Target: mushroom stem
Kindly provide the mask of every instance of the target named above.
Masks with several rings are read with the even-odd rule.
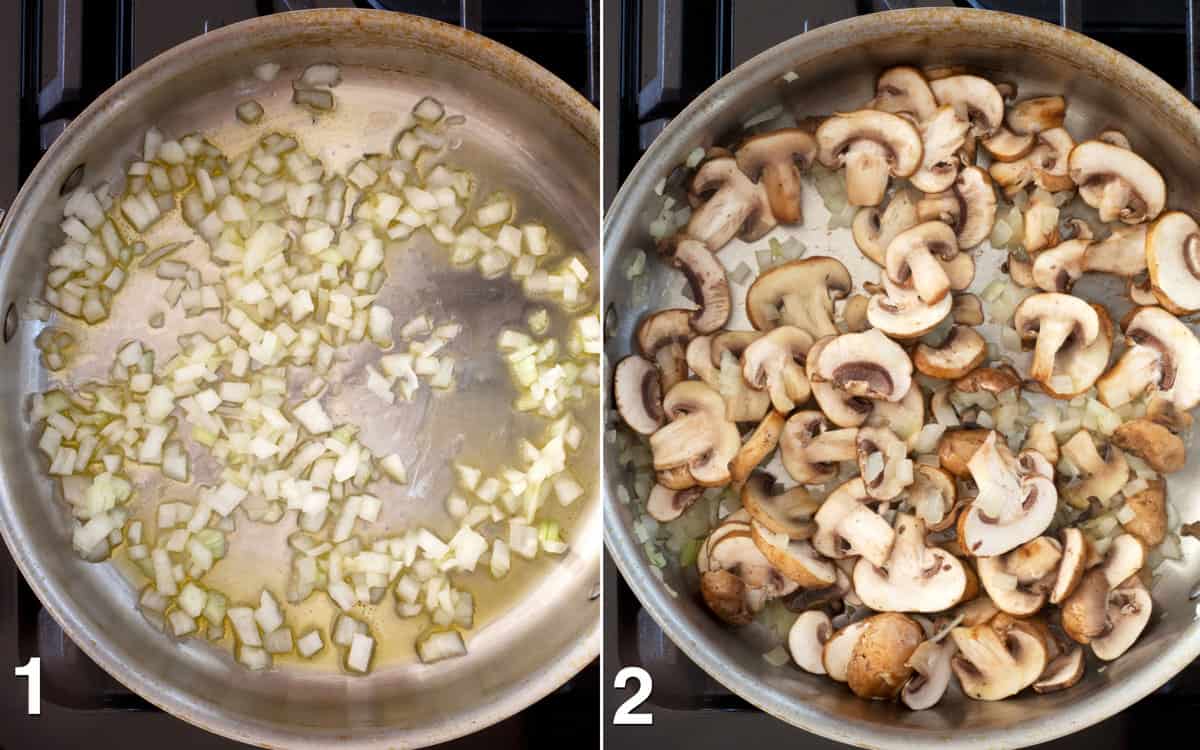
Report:
[[[1073,333],[1076,326],[1074,321],[1069,319],[1046,318],[1041,321],[1037,336],[1033,360],[1031,366],[1030,375],[1034,380],[1047,381],[1052,377],[1055,363],[1056,355]]]
[[[850,204],[856,206],[876,206],[881,203],[885,195],[889,179],[889,169],[888,152],[882,145],[870,140],[863,139],[854,142],[849,148],[845,156],[847,183],[847,199]]]

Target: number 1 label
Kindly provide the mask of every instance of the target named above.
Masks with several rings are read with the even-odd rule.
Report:
[[[14,668],[14,674],[18,677],[23,677],[27,679],[27,714],[32,715],[40,715],[40,657],[32,657],[25,665]]]

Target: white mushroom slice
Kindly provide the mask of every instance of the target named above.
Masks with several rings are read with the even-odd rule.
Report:
[[[878,400],[871,402],[872,408],[865,424],[871,427],[887,427],[902,440],[908,441],[921,430],[925,422],[925,407],[920,385],[914,381],[904,396],[897,402]]]
[[[874,110],[861,110],[854,112],[835,115],[825,120],[816,131],[820,163],[831,169],[846,167],[847,199],[852,206],[877,206],[884,197],[890,176],[909,177],[919,168],[923,151],[919,132],[908,120],[890,113]]]
[[[979,297],[973,294],[959,294],[954,296],[952,304],[951,316],[956,324],[967,326],[978,326],[984,322],[982,303]]]
[[[978,557],[988,557],[1003,554],[1040,535],[1052,522],[1057,505],[1057,491],[1052,480],[1053,468],[1037,453],[1024,453],[1015,461],[1005,445],[997,440],[997,433],[990,431],[983,443],[966,464],[979,490],[979,495],[959,517],[959,539],[965,550]]]
[[[1051,194],[1039,188],[1031,196],[1023,217],[1023,236],[1022,245],[1028,253],[1035,253],[1053,245],[1059,240],[1058,225],[1060,211]]]
[[[1166,186],[1161,174],[1151,165],[1131,150],[1093,139],[1079,144],[1069,154],[1069,176],[1079,188],[1079,195],[1088,205],[1097,208],[1101,222],[1121,221],[1128,224],[1134,224],[1154,219],[1162,212],[1166,198]]]
[[[725,268],[716,257],[704,244],[692,239],[682,239],[676,245],[671,257],[672,263],[684,273],[692,292],[692,297],[700,309],[692,314],[690,323],[697,332],[705,334],[711,333],[723,327],[729,319],[732,304]]]
[[[766,559],[785,576],[804,588],[818,589],[827,588],[836,582],[836,569],[832,561],[822,557],[807,540],[794,540],[785,535],[774,533],[757,523],[752,523],[752,538]]]
[[[1100,321],[1096,310],[1081,299],[1065,294],[1048,292],[1033,295],[1023,300],[1014,312],[1013,325],[1024,340],[1035,340],[1035,345],[1030,377],[1047,386],[1054,374],[1056,360],[1061,350],[1073,347],[1087,347],[1095,341],[1100,333]]]
[[[1106,661],[1114,660],[1126,652],[1134,643],[1148,624],[1153,605],[1152,598],[1139,578],[1133,576],[1109,593],[1107,601],[1107,615],[1110,627],[1107,633],[1091,640],[1092,651],[1099,658]]]
[[[826,674],[837,682],[846,682],[851,659],[856,645],[868,626],[866,619],[850,624],[834,633],[825,643],[822,652],[822,664]]]
[[[1075,646],[1051,661],[1038,679],[1032,686],[1035,692],[1042,694],[1054,692],[1072,687],[1079,682],[1085,672],[1085,661],[1082,647]]]
[[[656,520],[660,522],[668,522],[677,518],[695,503],[703,494],[704,489],[700,487],[695,487],[682,490],[673,490],[657,483],[652,490],[646,504],[647,513]]]
[[[811,134],[799,128],[784,128],[749,137],[736,151],[736,160],[739,167],[751,180],[764,185],[772,213],[777,221],[788,224],[802,221],[801,173],[809,169],[817,154],[817,143]]]
[[[852,228],[852,235],[857,246],[863,254],[880,266],[884,265],[886,249],[893,239],[900,233],[918,224],[918,209],[910,191],[901,189],[894,194],[882,211],[877,207],[863,207],[856,213]]]
[[[709,551],[723,537],[736,531],[750,534],[750,515],[743,510],[739,510],[725,517],[720,524],[709,533],[700,546],[697,557],[697,571],[702,574],[715,570],[711,562]]]
[[[831,336],[818,340],[809,351],[806,361],[806,371],[814,398],[825,416],[834,424],[840,427],[856,427],[864,423],[873,410],[873,400],[845,392],[832,383],[817,380],[817,363],[824,348],[837,337]]]
[[[940,346],[935,347],[924,343],[919,343],[913,355],[913,363],[917,370],[928,376],[941,379],[956,379],[964,376],[982,364],[987,354],[987,344],[985,339],[972,328],[960,325],[954,325]]]
[[[900,115],[908,115],[916,122],[923,122],[933,116],[937,108],[937,103],[929,86],[921,72],[915,68],[908,66],[895,66],[884,71],[876,81],[876,96],[868,104],[868,108]]]
[[[941,468],[924,464],[916,464],[914,482],[908,489],[908,501],[917,517],[926,523],[927,528],[932,531],[941,531],[952,525],[955,519],[954,512],[957,500],[957,487],[953,477]]]
[[[756,468],[776,450],[785,421],[783,415],[775,411],[771,411],[763,419],[751,434],[744,441],[736,456],[730,463],[731,482],[736,486],[741,486]]]
[[[863,620],[866,627],[855,643],[846,673],[846,681],[852,692],[861,698],[890,700],[897,696],[912,674],[908,661],[924,637],[923,628],[914,619],[898,613],[880,613]]]
[[[637,355],[631,355],[619,361],[614,371],[614,399],[617,410],[623,421],[638,434],[649,435],[656,431],[666,421],[662,408],[662,394],[658,371],[652,363]]]
[[[938,302],[931,305],[925,304],[914,290],[905,288],[893,282],[885,275],[882,279],[883,291],[872,295],[869,301],[867,313],[870,324],[890,336],[906,340],[918,338],[930,332],[949,315],[952,304],[952,295],[947,294]]]
[[[830,383],[849,394],[878,400],[899,401],[907,394],[912,382],[912,363],[906,352],[895,342],[875,328],[862,333],[843,334],[835,337],[821,348],[816,356],[815,380]]]
[[[854,569],[853,578],[855,591],[867,607],[877,611],[912,612],[936,612],[946,610],[960,602],[967,588],[967,575],[961,562],[947,551],[939,548],[925,546],[925,524],[913,515],[899,514],[896,520],[895,541],[885,567],[878,567],[865,558],[859,560]]]
[[[793,261],[777,266],[758,276],[747,292],[746,301],[747,316],[756,330],[767,330],[782,325],[796,326],[808,332],[814,339],[837,334],[838,330],[833,320],[834,300],[844,298],[852,289],[852,282],[848,271],[841,262],[831,257],[817,256]]]
[[[1190,215],[1179,211],[1171,211],[1162,215],[1151,227],[1146,236],[1146,260],[1153,292],[1163,305],[1176,314],[1188,314],[1200,309],[1200,227]]]
[[[950,282],[939,260],[949,260],[958,254],[957,240],[953,228],[939,221],[928,221],[898,234],[888,246],[885,255],[885,269],[890,280],[896,284],[913,287],[922,302],[931,306],[942,300],[950,292]]]
[[[739,529],[727,534],[711,545],[708,554],[710,571],[728,571],[737,575],[748,588],[761,590],[768,599],[787,595],[798,589],[798,584],[787,578],[762,555],[749,532]]]
[[[734,157],[724,156],[708,160],[700,166],[692,180],[690,191],[703,203],[692,212],[685,233],[704,244],[710,251],[717,252],[736,236],[746,241],[753,241],[762,237],[776,225],[764,185],[753,182],[739,169]]]
[[[1089,245],[1083,260],[1083,271],[1107,273],[1122,276],[1134,276],[1148,270],[1146,237],[1148,233],[1146,225],[1140,224],[1132,226],[1116,226],[1108,238]]]
[[[1068,292],[1076,281],[1081,277],[1084,271],[1084,260],[1088,249],[1092,244],[1089,240],[1071,239],[1038,253],[1033,264],[1033,277],[1036,284],[1040,289],[1050,292]]]
[[[970,122],[972,134],[985,139],[1000,127],[1004,117],[1004,101],[999,91],[993,83],[981,77],[970,75],[955,75],[932,81],[930,87],[939,104],[953,106],[960,117]]]
[[[802,669],[812,674],[825,675],[826,671],[822,658],[825,644],[833,634],[833,627],[828,615],[818,610],[811,610],[800,613],[788,633],[788,648],[794,662]]]
[[[970,124],[957,114],[953,106],[941,106],[931,117],[921,121],[920,128],[923,150],[921,166],[909,179],[913,186],[926,193],[938,193],[949,189],[956,177],[962,163],[957,154],[963,146]]]
[[[912,483],[914,477],[913,464],[907,457],[907,444],[886,427],[861,427],[857,435],[857,454],[859,469],[868,495],[879,500],[892,500],[902,493],[906,487]]]
[[[964,250],[977,246],[991,234],[995,223],[997,202],[991,178],[981,167],[969,166],[960,171],[949,190],[933,195],[927,195],[916,205],[919,221],[943,221],[954,229],[959,249]]]
[[[1074,185],[1068,172],[1069,156],[1076,144],[1064,128],[1054,128],[1038,133],[1034,139],[1035,144],[1032,149],[1017,159],[993,161],[988,173],[1011,199],[1031,184],[1051,193],[1072,190]]]
[[[730,481],[729,463],[741,447],[740,436],[735,425],[725,419],[725,404],[719,393],[699,381],[683,381],[668,391],[664,400],[664,410],[671,421],[649,437],[656,472],[685,466],[697,483],[706,486],[722,486]]]
[[[1087,508],[1092,498],[1104,504],[1122,489],[1129,480],[1129,468],[1122,451],[1112,444],[1107,444],[1102,455],[1088,430],[1080,430],[1061,446],[1061,452],[1081,474],[1081,480],[1065,486],[1063,495],[1070,505],[1077,508]]]
[[[1112,350],[1113,338],[1113,325],[1105,308],[1097,304],[1093,304],[1099,323],[1099,333],[1095,341],[1086,346],[1067,346],[1062,349],[1056,359],[1053,373],[1048,383],[1042,385],[1043,391],[1052,397],[1060,399],[1070,399],[1087,392],[1103,374],[1107,368]]]
[[[1146,556],[1146,550],[1137,538],[1131,534],[1121,534],[1114,538],[1105,556],[1104,562],[1101,568],[1110,589],[1115,589],[1125,581],[1139,572],[1144,567]]]
[[[1090,553],[1090,543],[1079,528],[1070,527],[1062,530],[1062,556],[1052,589],[1049,595],[1050,603],[1059,605],[1072,595],[1082,579]]]
[[[960,653],[952,659],[952,666],[966,695],[977,700],[999,700],[1014,695],[1037,680],[1047,665],[1046,650],[1040,638],[1021,627],[1010,628],[1004,638],[988,623],[969,627],[956,627],[950,633]]]
[[[821,502],[813,498],[803,487],[794,487],[777,495],[773,493],[774,479],[766,472],[754,472],[747,481],[741,492],[743,506],[753,520],[771,533],[784,535],[792,539],[803,540],[810,538],[817,529],[813,518]]]
[[[1129,347],[1118,362],[1097,382],[1098,398],[1110,408],[1117,408],[1145,394],[1148,389],[1180,411],[1186,412],[1200,403],[1200,367],[1187,367],[1186,363],[1200,362],[1200,342],[1190,328],[1168,312],[1156,307],[1144,307],[1137,310],[1125,323],[1125,336]]]
[[[952,638],[944,638],[938,641],[928,640],[921,643],[909,658],[907,664],[914,670],[914,674],[905,685],[901,692],[901,699],[911,710],[923,710],[931,708],[939,702],[948,688],[952,674],[951,662],[958,650]]]
[[[1019,135],[1002,126],[990,136],[980,141],[984,147],[992,157],[994,163],[1009,162],[1015,162],[1027,156],[1034,148],[1037,142],[1034,134]]]
[[[693,334],[690,322],[693,311],[680,309],[665,309],[646,316],[639,325],[636,334],[639,350],[643,357],[655,363],[660,372],[661,388],[664,393],[687,377],[686,348]]]
[[[978,558],[977,565],[980,582],[990,598],[1001,611],[1017,617],[1027,617],[1037,612],[1045,603],[1062,558],[1061,544],[1047,537],[1039,537],[1002,556]]]
[[[785,469],[794,480],[802,484],[819,484],[829,481],[837,475],[840,462],[856,458],[857,429],[827,430],[828,424],[820,411],[800,411],[789,417],[784,426],[780,440],[780,457]]]
[[[841,485],[829,495],[814,516],[818,531],[813,538],[813,544],[817,551],[827,557],[837,559],[858,555],[878,566],[882,567],[888,559],[895,537],[895,532],[884,519],[864,504],[870,500],[861,478],[854,478]]]
[[[776,410],[784,414],[790,413],[798,404],[807,401],[811,392],[804,365],[806,355],[813,343],[813,337],[805,330],[792,326],[781,326],[771,330],[748,346],[743,355],[743,377],[753,389],[767,391]]]
[[[741,376],[740,354],[748,344],[760,336],[759,332],[726,331],[712,336],[697,336],[688,343],[685,357],[686,365],[704,382],[712,388],[720,392],[726,403],[726,419],[735,422],[761,422],[770,408],[769,394],[752,389]],[[722,369],[728,370],[724,375]]]

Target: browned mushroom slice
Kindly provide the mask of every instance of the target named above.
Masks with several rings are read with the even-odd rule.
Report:
[[[830,422],[840,427],[856,427],[864,423],[873,411],[873,400],[845,392],[832,383],[822,381],[817,378],[817,363],[824,348],[837,337],[831,336],[817,340],[809,351],[806,361],[806,371],[814,397],[821,410]]]
[[[885,567],[877,567],[864,558],[855,565],[853,579],[855,591],[867,607],[877,611],[914,612],[936,612],[948,609],[962,600],[967,588],[967,575],[961,562],[945,550],[925,545],[925,524],[913,515],[899,514],[896,520],[895,541]]]
[[[1189,215],[1180,211],[1171,211],[1162,215],[1151,227],[1146,236],[1146,258],[1152,291],[1163,306],[1177,314],[1188,314],[1200,309],[1200,225]]]
[[[1085,662],[1082,648],[1076,646],[1051,661],[1037,681],[1032,686],[1035,692],[1044,694],[1069,688],[1077,684],[1084,674]]]
[[[674,385],[687,378],[686,348],[693,334],[690,322],[692,315],[692,311],[681,309],[666,309],[646,316],[639,325],[635,336],[642,356],[656,364],[660,372],[662,392],[669,391]]]
[[[946,692],[953,674],[951,666],[952,659],[958,650],[952,638],[943,637],[939,640],[927,640],[921,643],[909,658],[907,664],[915,671],[903,688],[900,696],[905,705],[912,710],[924,710],[932,707],[938,703]]]
[[[842,319],[848,332],[862,332],[869,328],[869,323],[867,319],[868,297],[861,295],[852,295],[846,300],[842,310]]]
[[[834,632],[824,644],[821,660],[826,674],[837,682],[846,682],[852,656],[858,641],[869,626],[867,620],[861,620],[850,624]]]
[[[968,130],[970,126],[966,119],[959,116],[953,106],[945,105],[936,110],[930,117],[920,122],[919,128],[921,133],[923,154],[920,167],[909,179],[913,186],[926,193],[938,193],[949,189],[957,176],[961,161],[957,155],[963,147]]]
[[[986,341],[973,329],[965,326],[955,325],[940,345],[936,347],[923,343],[918,344],[913,356],[913,362],[917,370],[931,377],[946,379],[954,379],[962,377],[980,365],[986,357],[987,351]]]
[[[968,552],[979,557],[988,557],[1006,553],[1042,534],[1052,521],[1057,507],[1057,491],[1053,482],[1054,469],[1038,453],[1023,453],[1015,460],[1004,443],[997,440],[996,432],[990,432],[984,442],[968,462],[968,467],[980,493],[959,516],[958,525],[959,538]]]
[[[1153,605],[1150,594],[1137,576],[1132,576],[1109,593],[1107,602],[1108,632],[1091,640],[1092,651],[1099,658],[1106,661],[1114,660],[1126,652],[1134,643],[1148,624]]]
[[[668,522],[677,518],[695,503],[698,498],[703,495],[703,488],[692,488],[681,490],[672,490],[662,485],[656,484],[649,496],[646,507],[647,513],[656,520],[662,522]]]
[[[1059,240],[1058,227],[1060,211],[1051,194],[1039,189],[1032,194],[1023,216],[1023,234],[1022,245],[1027,253],[1035,253],[1056,244]]]
[[[918,209],[910,191],[899,189],[891,198],[882,210],[878,207],[864,207],[857,212],[852,227],[852,235],[857,246],[863,254],[880,266],[884,265],[886,248],[898,234],[918,224]]]
[[[1093,139],[1079,144],[1069,154],[1069,176],[1079,188],[1079,195],[1088,205],[1097,208],[1101,222],[1123,221],[1129,225],[1155,219],[1162,212],[1166,198],[1166,186],[1160,173],[1150,164],[1131,150]]]
[[[935,304],[929,305],[922,301],[916,291],[897,284],[884,275],[882,282],[882,291],[873,294],[868,303],[868,321],[877,329],[896,339],[909,340],[919,338],[936,328],[950,313],[952,297],[948,294]]]
[[[1122,489],[1129,480],[1129,469],[1123,453],[1114,445],[1108,444],[1101,452],[1088,430],[1080,430],[1061,446],[1061,452],[1080,473],[1079,481],[1064,486],[1064,496],[1068,503],[1075,508],[1087,508],[1092,498],[1104,504]]]
[[[672,490],[680,491],[695,488],[697,484],[687,464],[655,471],[657,484]]]
[[[725,403],[718,393],[699,381],[683,381],[668,391],[664,400],[664,410],[671,421],[649,437],[655,470],[662,470],[686,465],[697,483],[706,486],[723,486],[730,481],[729,463],[740,449],[741,441],[736,426],[725,418]]]
[[[1000,127],[1004,117],[1004,101],[999,91],[993,83],[981,77],[972,75],[955,75],[930,82],[930,86],[939,104],[953,106],[960,117],[970,122],[972,133],[984,139],[992,134]]]
[[[860,110],[855,112],[834,115],[821,124],[816,133],[820,162],[829,169],[846,168],[847,196],[849,203],[856,206],[874,206],[882,202],[890,176],[910,177],[920,165],[922,153],[921,137],[915,126],[904,118],[885,112],[874,110]]]
[[[673,264],[683,272],[691,288],[694,300],[700,309],[693,313],[690,320],[692,327],[700,333],[707,334],[720,329],[728,321],[731,309],[730,290],[724,266],[717,259],[702,243],[691,239],[683,239],[676,244],[672,259]]]
[[[1005,123],[1012,132],[1017,134],[1040,133],[1049,129],[1063,127],[1066,109],[1066,102],[1062,96],[1042,96],[1024,100],[1013,105],[1006,113]]]
[[[863,698],[889,700],[895,698],[912,675],[913,670],[908,664],[908,660],[924,638],[924,631],[915,620],[899,613],[881,613],[870,617],[863,621],[865,628],[854,644],[846,673],[848,686],[855,695]]]
[[[939,260],[949,260],[958,254],[957,239],[951,226],[938,221],[928,221],[898,234],[888,246],[885,255],[885,270],[893,283],[907,286],[911,285],[922,302],[930,306],[940,301],[950,292],[950,282]]]
[[[773,532],[758,523],[752,523],[752,536],[760,551],[782,574],[803,588],[820,589],[827,588],[836,582],[836,569],[833,563],[817,553],[809,541],[792,539],[786,535]]]
[[[863,427],[858,430],[857,441],[857,457],[860,474],[869,497],[879,500],[892,500],[902,493],[906,487],[912,483],[914,477],[913,464],[907,456],[907,444],[886,427]]]
[[[1200,403],[1200,368],[1184,366],[1184,363],[1200,362],[1200,342],[1189,327],[1161,308],[1145,307],[1135,311],[1125,324],[1125,336],[1129,347],[1118,361],[1097,383],[1098,398],[1112,409],[1139,398],[1149,390],[1159,398],[1171,403],[1178,410],[1186,412]]]
[[[894,531],[885,520],[866,505],[871,499],[867,494],[861,478],[856,478],[843,483],[829,495],[813,517],[818,527],[812,543],[817,551],[829,558],[838,559],[859,555],[881,568],[889,557],[895,537]]]
[[[838,334],[838,330],[833,320],[834,300],[844,298],[852,289],[852,282],[848,271],[841,262],[831,257],[818,256],[796,260],[782,264],[758,276],[747,292],[746,307],[748,318],[756,330],[768,330],[783,324],[802,328],[815,338]]]
[[[1033,276],[1035,284],[1042,290],[1050,292],[1067,292],[1082,275],[1084,271],[1085,255],[1092,244],[1089,240],[1071,239],[1038,253],[1033,263]]]
[[[923,122],[933,115],[937,109],[937,102],[925,78],[918,69],[908,66],[895,66],[884,71],[876,81],[876,96],[868,104],[868,108],[900,115],[908,115],[916,122]]]
[[[686,228],[687,235],[703,243],[710,251],[717,252],[736,236],[748,241],[759,239],[776,225],[765,187],[752,181],[739,169],[735,159],[729,156],[722,156],[705,161],[697,171],[691,183],[691,192],[703,202],[693,211]]]
[[[968,463],[975,453],[987,439],[991,431],[984,429],[953,429],[945,432],[939,441],[938,448],[938,457],[941,468],[958,478],[969,478],[971,474]]]
[[[1014,369],[1006,364],[998,366],[977,367],[955,381],[953,385],[955,392],[971,394],[985,392],[998,395],[1004,392],[1021,386],[1021,379]]]
[[[977,295],[969,294],[955,294],[952,303],[951,316],[956,324],[967,326],[975,326],[982,325],[984,321],[982,302]]]
[[[1002,126],[992,135],[980,141],[991,156],[994,162],[1016,162],[1027,156],[1034,148],[1037,142],[1035,135],[1030,133],[1019,135]]]
[[[710,610],[721,620],[732,625],[746,625],[753,621],[754,614],[747,599],[747,587],[738,576],[727,570],[717,570],[703,573],[700,580],[700,589],[703,600]]]
[[[1188,432],[1192,429],[1193,421],[1191,414],[1178,408],[1174,403],[1167,399],[1157,395],[1151,395],[1146,406],[1146,418],[1169,429],[1174,433],[1179,434]]]
[[[976,700],[1000,700],[1016,694],[1036,681],[1045,669],[1048,659],[1043,641],[1026,626],[1013,626],[1002,635],[989,622],[971,627],[955,627],[950,633],[960,653],[952,659],[952,666],[965,694]]]
[[[784,414],[790,413],[797,405],[808,400],[811,392],[804,365],[806,355],[813,343],[813,338],[806,330],[793,326],[781,326],[771,330],[748,346],[743,355],[743,377],[753,389],[767,391],[776,410]]]
[[[1119,425],[1112,435],[1112,440],[1114,444],[1146,461],[1153,469],[1161,474],[1173,473],[1183,468],[1186,462],[1186,449],[1182,440],[1165,427],[1148,419],[1134,419]]]
[[[1107,239],[1094,243],[1088,247],[1083,260],[1084,271],[1107,273],[1123,276],[1134,276],[1147,270],[1147,258],[1146,241],[1148,230],[1144,224],[1130,226],[1117,226]]]
[[[1030,377],[1045,385],[1049,385],[1054,373],[1056,360],[1061,350],[1073,347],[1087,347],[1095,341],[1100,333],[1100,321],[1096,310],[1081,299],[1065,294],[1049,292],[1032,295],[1020,303],[1014,312],[1013,325],[1024,340],[1035,342],[1033,360],[1030,370]]]
[[[741,485],[755,468],[765,460],[776,449],[785,421],[783,415],[775,411],[770,411],[746,440],[730,464],[731,481],[735,485]]]
[[[923,198],[917,205],[918,216],[921,221],[937,220],[949,224],[955,232],[959,248],[965,250],[975,247],[990,235],[995,223],[997,201],[991,179],[981,167],[969,166],[960,171],[950,190]]]
[[[1124,506],[1132,511],[1133,517],[1122,523],[1124,530],[1138,538],[1143,544],[1152,549],[1161,544],[1166,535],[1167,516],[1166,511],[1166,482],[1161,479],[1147,480],[1145,489],[1133,493],[1127,489]]]
[[[781,223],[791,224],[802,221],[801,173],[808,170],[816,156],[817,150],[816,142],[812,135],[798,128],[785,128],[749,137],[736,152],[737,164],[750,179],[764,185],[773,216]]]
[[[1049,601],[1053,604],[1060,605],[1073,594],[1081,581],[1091,552],[1091,544],[1078,528],[1070,527],[1062,530],[1062,556],[1054,583],[1049,594]]]
[[[626,424],[637,433],[645,435],[652,434],[666,421],[662,409],[662,394],[658,371],[652,363],[640,356],[630,355],[619,362],[614,370],[614,399],[618,413]]]
[[[833,634],[833,627],[828,614],[818,610],[810,610],[801,613],[790,628],[788,638],[788,649],[793,660],[800,668],[812,674],[825,675],[826,671],[822,659],[822,653],[825,644]]]
[[[815,380],[830,383],[849,394],[876,400],[899,401],[907,394],[912,382],[912,362],[901,347],[878,330],[873,329],[862,333],[843,334],[834,338],[822,347],[817,355]]]
[[[829,431],[824,415],[818,411],[800,411],[789,417],[784,426],[780,441],[780,454],[783,465],[793,479],[803,484],[822,484],[837,475],[839,462],[855,459],[856,455],[857,428]]]
[[[743,506],[754,521],[760,524],[772,533],[785,535],[792,539],[803,540],[810,538],[815,530],[814,515],[820,504],[802,487],[796,487],[778,494],[773,494],[774,480],[769,474],[759,471],[752,474],[743,487],[741,494]]]
[[[1086,572],[1073,593],[1061,603],[1061,621],[1063,629],[1074,641],[1087,645],[1093,638],[1103,635],[1109,627],[1106,610],[1109,585],[1102,569],[1096,568]]]
[[[1019,617],[1027,617],[1037,612],[1044,604],[1056,578],[1059,566],[1063,556],[1061,546],[1057,541],[1048,537],[1038,537],[1001,556],[977,558],[977,569],[980,581],[991,600],[1003,612]]]

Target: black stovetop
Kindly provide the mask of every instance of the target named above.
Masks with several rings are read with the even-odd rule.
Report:
[[[1068,26],[1124,52],[1197,101],[1196,70],[1200,0],[884,0],[612,0],[605,5],[604,194],[607,206],[642,154],[675,114],[724,74],[753,55],[806,30],[857,15],[881,10],[928,6],[976,7],[1017,13]],[[637,750],[663,747],[724,748],[751,738],[756,746],[844,748],[841,744],[805,733],[754,708],[704,672],[667,638],[627,586],[610,560],[605,561],[605,744]],[[1200,709],[1200,664],[1193,665],[1159,690],[1117,716],[1044,747],[1101,749],[1130,747],[1147,725],[1184,730],[1191,711]],[[653,677],[653,694],[639,710],[655,715],[652,726],[612,726],[612,712],[631,695],[636,683],[621,691],[612,687],[616,671],[631,665],[644,667]]]
[[[272,12],[320,7],[372,7],[409,12],[464,26],[508,45],[543,65],[595,102],[598,83],[598,0],[560,0],[547,4],[510,0],[193,0],[0,0],[0,201],[0,215],[12,201],[20,185],[70,119],[119,78],[163,50],[213,28]],[[228,750],[247,746],[207,733],[158,710],[108,676],[67,639],[21,577],[7,550],[0,544],[0,750],[98,747]],[[517,716],[443,747],[463,750],[598,745],[599,665],[593,664],[557,691]],[[26,716],[26,683],[11,671],[35,656],[42,660],[42,700],[40,716]]]

